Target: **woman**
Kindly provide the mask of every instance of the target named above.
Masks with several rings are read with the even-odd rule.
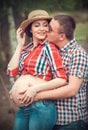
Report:
[[[29,13],[28,18],[28,19],[23,22],[20,26],[17,31],[17,35],[18,45],[14,54],[8,65],[8,74],[9,76],[14,78],[18,75],[22,75],[13,83],[13,86],[11,92],[11,96],[15,102],[14,93],[18,92],[17,93],[19,98],[19,93],[22,93],[21,97],[22,101],[21,104],[19,102],[19,105],[26,103],[32,102],[33,98],[36,94],[37,92],[54,88],[59,87],[66,84],[66,75],[58,50],[54,44],[46,42],[45,40],[48,32],[49,32],[49,26],[48,24],[51,19],[47,12],[43,10],[36,10]],[[40,101],[27,106],[20,106],[18,112],[17,112],[15,121],[14,126],[14,130],[52,130],[54,123],[55,125],[56,117],[56,113],[55,102],[50,100],[45,100],[47,101]],[[27,83],[17,86],[17,82],[18,83],[20,79],[24,78],[24,74],[26,76],[30,76],[30,80],[28,84]],[[31,37],[33,41],[27,45],[25,46],[24,46],[26,38],[26,34]],[[33,84],[32,81],[31,75],[32,75],[41,79],[42,79],[40,85],[36,80]],[[26,93],[23,95],[24,91]],[[30,75],[26,75],[29,74],[31,74]]]

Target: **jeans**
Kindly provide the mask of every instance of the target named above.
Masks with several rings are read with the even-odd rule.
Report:
[[[55,101],[49,101],[45,100],[47,101],[40,101],[33,103],[30,105],[26,107],[20,107],[16,114],[16,116],[14,124],[14,130],[52,130],[53,127],[56,122],[57,114],[56,110],[56,106],[54,102]]]
[[[60,125],[55,125],[53,129],[54,130],[87,130],[88,128],[88,124],[83,121],[79,120],[81,121],[76,121],[71,123],[71,124],[59,126]]]

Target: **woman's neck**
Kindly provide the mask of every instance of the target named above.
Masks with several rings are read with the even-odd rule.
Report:
[[[34,48],[35,47],[39,44],[39,43],[45,41],[43,40],[33,39]]]
[[[36,47],[38,45],[39,41],[40,40],[34,39],[33,40],[34,47]]]

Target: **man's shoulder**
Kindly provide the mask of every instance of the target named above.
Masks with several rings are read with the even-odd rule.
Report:
[[[87,54],[87,52],[82,46],[80,43],[76,42],[76,43],[71,49],[72,52],[74,53]]]

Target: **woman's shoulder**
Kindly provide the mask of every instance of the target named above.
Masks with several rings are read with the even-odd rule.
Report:
[[[33,43],[31,42],[29,43],[24,46],[23,46],[22,50],[24,50],[31,49],[31,48],[33,45]]]
[[[58,51],[58,47],[52,42],[47,42],[49,41],[45,42],[45,46],[48,48],[50,48],[57,49]]]

